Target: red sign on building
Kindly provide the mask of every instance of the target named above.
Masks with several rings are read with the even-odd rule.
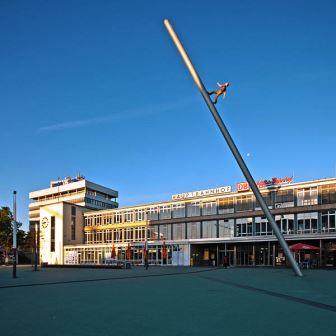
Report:
[[[258,188],[263,188],[272,186],[277,185],[289,184],[290,183],[293,181],[293,177],[289,177],[279,178],[274,177],[270,180],[261,180],[256,182]],[[241,183],[237,183],[236,187],[238,192],[247,191],[250,189],[248,182],[239,182]]]
[[[237,183],[236,188],[237,186],[237,190],[238,192],[247,191],[250,189],[248,182],[239,182],[241,183]]]

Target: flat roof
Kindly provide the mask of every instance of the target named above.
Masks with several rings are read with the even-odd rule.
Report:
[[[67,183],[69,184],[63,184],[61,185],[35,191],[29,193],[29,199],[33,199],[44,196],[55,194],[62,192],[74,190],[76,189],[87,188],[106,194],[113,197],[118,197],[118,191],[103,186],[92,182],[85,179],[83,179],[78,181]]]

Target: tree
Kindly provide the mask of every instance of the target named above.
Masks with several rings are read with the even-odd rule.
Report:
[[[3,257],[6,260],[12,249],[13,239],[13,215],[9,207],[1,207],[0,210],[0,261]],[[25,245],[25,241],[26,235],[25,231],[19,229],[23,224],[18,222],[17,225],[18,230],[17,231],[17,242],[19,247]]]

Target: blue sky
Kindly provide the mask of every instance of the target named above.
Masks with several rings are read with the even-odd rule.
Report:
[[[0,205],[11,205],[12,189],[18,190],[18,218],[28,227],[28,191],[47,187],[50,179],[75,175],[79,172],[95,182],[120,190],[120,205],[132,204],[169,199],[172,193],[233,184],[244,179],[174,47],[162,23],[164,18],[169,18],[183,41],[207,88],[212,89],[217,81],[231,81],[228,94],[217,106],[256,179],[295,175],[296,181],[334,176],[336,160],[335,112],[336,36],[335,1],[223,1],[219,2],[173,1],[5,1],[0,2],[0,113],[2,161],[0,167]]]

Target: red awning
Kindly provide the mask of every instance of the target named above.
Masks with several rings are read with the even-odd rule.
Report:
[[[290,248],[292,251],[307,250],[319,250],[319,247],[314,246],[306,244],[300,243],[296,243],[298,244],[291,245]]]

